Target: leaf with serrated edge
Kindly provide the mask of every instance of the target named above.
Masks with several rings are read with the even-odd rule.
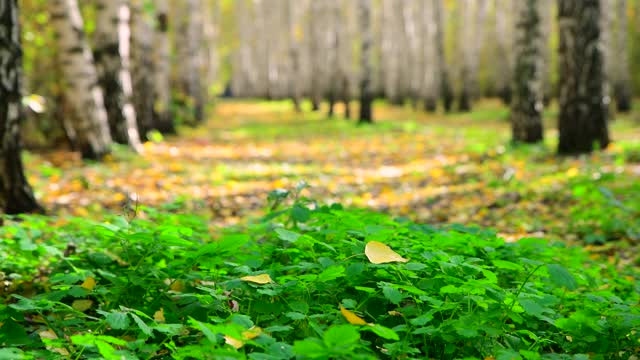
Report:
[[[394,251],[388,246],[380,242],[375,241],[371,241],[366,244],[365,250],[365,254],[371,263],[376,264],[380,264],[394,262],[407,262],[408,260],[404,258]]]

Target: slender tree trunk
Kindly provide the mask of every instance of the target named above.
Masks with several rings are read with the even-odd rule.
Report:
[[[541,23],[538,0],[523,0],[516,5],[517,12],[516,59],[514,71],[513,96],[511,106],[512,140],[516,142],[535,143],[543,140],[542,112],[543,108],[542,79],[542,59],[541,48],[542,44]]]
[[[142,7],[143,3],[139,0],[134,0],[132,8],[132,48],[131,61],[132,59],[133,103],[137,117],[137,121],[140,137],[146,141],[148,132],[156,128],[154,121],[155,88],[153,82],[155,73],[153,57],[154,34],[153,27],[150,20]]]
[[[514,62],[513,56],[514,48],[513,34],[515,29],[513,21],[514,13],[514,7],[519,1],[507,0],[496,0],[496,19],[495,26],[497,51],[496,62],[495,66],[496,70],[496,86],[497,94],[505,104],[511,104],[512,77]]]
[[[184,0],[177,3],[179,24],[177,30],[176,35],[178,59],[178,81],[182,94],[185,99],[184,103],[192,112],[193,117],[190,121],[192,126],[204,120],[204,94],[202,82],[203,75],[202,68],[202,45],[203,41],[202,10],[203,12],[202,0]]]
[[[99,159],[109,153],[112,140],[110,135],[106,111],[104,106],[102,89],[98,85],[97,76],[93,58],[85,37],[82,18],[78,6],[77,0],[50,0],[48,4],[60,54],[60,61],[65,81],[64,87],[67,94],[66,98],[73,110],[73,118],[65,124],[68,129],[72,129],[73,133],[68,135],[73,139],[74,146],[80,150],[84,158],[91,159]]]
[[[300,43],[302,39],[301,28],[301,15],[300,11],[301,7],[299,2],[295,1],[288,1],[286,5],[287,7],[287,15],[289,35],[289,48],[290,64],[291,68],[289,70],[289,89],[292,101],[296,112],[301,112],[302,88],[301,83],[301,79],[299,79],[300,71]]]
[[[422,9],[421,31],[423,35],[422,52],[422,56],[423,60],[421,69],[422,73],[422,80],[421,91],[425,110],[432,112],[436,110],[440,91],[439,90],[440,75],[438,67],[438,50],[434,43],[436,42],[437,26],[434,15],[434,1],[425,1],[421,3]]]
[[[171,47],[168,34],[169,24],[169,10],[167,0],[154,0],[155,10],[155,30],[153,34],[153,46],[152,50],[153,62],[153,78],[154,118],[153,122],[156,129],[162,133],[167,134],[176,134],[176,129],[171,114],[170,108],[171,100],[171,92],[170,71],[171,67],[170,52]]]
[[[570,154],[587,153],[594,150],[594,144],[603,150],[610,142],[607,125],[608,112],[605,97],[604,82],[603,55],[600,45],[600,17],[602,4],[600,0],[559,0],[559,28],[560,34],[559,57],[559,81],[560,85],[559,104],[560,109],[559,118],[559,137],[558,152],[562,154]]]
[[[22,75],[22,50],[20,34],[18,0],[5,0],[4,4],[0,6],[0,210],[8,214],[14,214],[26,212],[41,212],[42,209],[35,199],[33,192],[24,174],[21,152],[19,125],[23,117],[21,89]]]
[[[462,52],[461,87],[459,98],[459,111],[470,111],[473,98],[477,97],[478,93],[478,68],[480,52],[484,37],[484,25],[488,2],[485,0],[468,0],[461,4],[463,13],[463,22],[461,32],[462,37],[460,44]]]
[[[373,100],[372,81],[373,68],[371,63],[372,53],[372,37],[373,37],[371,21],[371,0],[359,0],[358,4],[359,16],[358,14],[361,38],[361,52],[360,57],[361,69],[359,89],[360,91],[360,102],[359,123],[373,123],[372,104]]]
[[[435,31],[435,43],[434,45],[436,49],[435,65],[439,76],[439,89],[443,102],[445,112],[449,112],[451,110],[453,102],[453,93],[450,82],[448,68],[446,63],[444,42],[445,18],[443,0],[432,0],[433,4]]]
[[[615,12],[617,23],[617,31],[614,42],[615,44],[616,63],[612,79],[613,93],[616,103],[617,110],[620,112],[629,112],[631,109],[632,98],[628,43],[628,36],[629,32],[627,14],[627,0],[617,0]]]
[[[130,69],[131,30],[130,25],[130,3],[126,0],[98,0],[97,5],[97,14],[94,55],[99,77],[99,83],[103,90],[104,102],[108,118],[111,136],[117,143],[128,144],[133,149],[139,153],[142,149],[137,127],[135,110],[132,104],[132,83]]]

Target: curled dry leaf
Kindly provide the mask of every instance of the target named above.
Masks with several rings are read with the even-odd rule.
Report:
[[[371,263],[375,264],[379,264],[393,262],[407,262],[408,260],[404,258],[394,251],[388,246],[380,242],[375,241],[371,241],[366,244],[365,250],[365,254]]]
[[[340,306],[340,310],[342,314],[345,318],[350,324],[359,325],[367,325],[367,322],[363,319],[361,318],[353,312],[349,310],[348,310],[341,305]]]
[[[262,329],[255,326],[243,332],[242,333],[243,339],[246,340],[251,340],[257,337],[262,333]],[[245,342],[232,337],[225,334],[224,338],[226,343],[237,349],[238,349],[245,345]]]
[[[256,275],[246,276],[242,277],[241,280],[254,283],[261,284],[265,284],[272,283],[273,281],[270,276],[269,274],[259,274],[261,275]]]

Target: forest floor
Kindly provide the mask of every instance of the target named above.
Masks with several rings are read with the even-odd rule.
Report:
[[[213,226],[235,224],[265,209],[268,193],[274,189],[295,187],[301,180],[309,184],[304,195],[322,202],[339,202],[347,206],[369,207],[431,224],[457,223],[476,224],[495,229],[509,241],[528,236],[584,242],[608,255],[613,254],[609,240],[618,240],[615,252],[628,262],[640,238],[640,122],[632,116],[621,116],[611,123],[613,144],[604,151],[581,157],[559,157],[555,155],[555,119],[557,114],[553,107],[546,114],[546,142],[541,145],[511,147],[507,108],[487,99],[473,113],[436,115],[413,111],[410,107],[394,107],[379,103],[375,108],[376,122],[373,126],[356,126],[354,121],[339,117],[327,119],[324,112],[296,114],[288,102],[223,101],[218,104],[210,120],[202,127],[182,130],[180,135],[145,144],[143,156],[138,156],[120,148],[104,163],[83,164],[78,155],[67,152],[26,155],[27,170],[38,197],[51,214],[98,218],[105,213],[127,213],[138,205],[161,206],[181,211],[190,211],[209,216]]]

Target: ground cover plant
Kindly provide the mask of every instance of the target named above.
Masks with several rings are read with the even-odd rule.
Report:
[[[337,204],[327,206],[299,196],[298,190],[271,193],[271,210],[266,216],[242,227],[212,234],[204,218],[141,207],[133,218],[111,217],[102,224],[79,218],[53,229],[45,218],[27,217],[2,228],[2,270],[6,285],[0,318],[0,357],[13,359],[60,358],[146,359],[172,357],[177,359],[410,358],[455,359],[629,359],[640,347],[640,275],[635,267],[621,268],[592,259],[586,250],[531,237],[510,244],[490,230],[453,225],[438,228],[366,210],[346,209]]]

